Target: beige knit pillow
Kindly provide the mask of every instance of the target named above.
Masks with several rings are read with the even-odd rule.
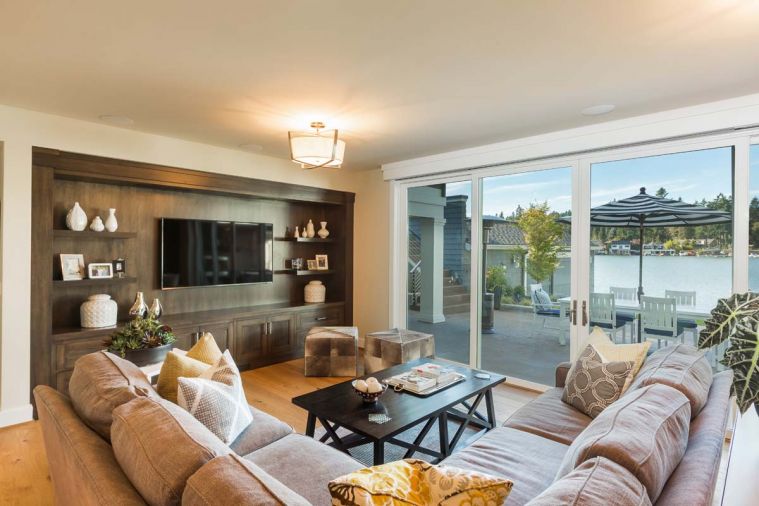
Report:
[[[192,378],[182,377],[178,378],[178,404],[185,409],[225,443],[232,443],[242,431],[246,429],[252,421],[252,415],[246,400],[239,372],[229,352],[226,350],[216,365],[210,368],[198,377]]]

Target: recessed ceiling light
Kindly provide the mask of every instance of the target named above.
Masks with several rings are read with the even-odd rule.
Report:
[[[601,105],[596,105],[588,107],[582,110],[580,114],[587,116],[594,116],[606,114],[614,110],[616,105],[608,104],[599,104]]]
[[[100,115],[99,118],[101,121],[115,125],[124,126],[130,126],[134,124],[134,120],[126,116],[118,115]]]
[[[253,143],[244,143],[239,145],[239,149],[240,148],[247,151],[256,152],[260,152],[264,149],[262,145]]]

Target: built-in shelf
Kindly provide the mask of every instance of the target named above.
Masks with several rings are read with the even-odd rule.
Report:
[[[101,232],[88,231],[78,231],[59,229],[55,229],[53,233],[54,238],[69,238],[92,239],[122,239],[137,238],[137,232],[122,232],[118,231],[114,232],[109,232],[105,231]]]
[[[332,270],[303,270],[286,269],[282,270],[278,270],[274,271],[274,274],[286,274],[300,276],[304,276],[327,275],[332,274],[336,271]]]
[[[94,279],[72,280],[65,281],[63,280],[53,280],[53,288],[63,288],[80,287],[100,285],[125,284],[130,283],[135,283],[138,279],[135,277],[125,277],[121,278],[115,277],[114,278]]]
[[[288,237],[279,237],[274,239],[277,241],[291,242],[308,243],[332,243],[336,241],[334,238],[317,238],[319,237],[310,238],[298,237],[300,238]]]

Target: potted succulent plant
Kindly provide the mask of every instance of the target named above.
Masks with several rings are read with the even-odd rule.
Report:
[[[700,332],[698,346],[703,350],[728,342],[724,355],[720,362],[731,369],[734,374],[732,389],[741,413],[745,413],[753,404],[759,415],[759,293],[735,294],[728,298],[719,300],[716,307],[712,310],[710,318],[705,321],[705,328]]]
[[[122,328],[113,334],[104,343],[108,351],[128,360],[139,366],[160,362],[172,348],[176,338],[171,328],[163,324],[151,313],[144,317],[139,315],[135,317]]]

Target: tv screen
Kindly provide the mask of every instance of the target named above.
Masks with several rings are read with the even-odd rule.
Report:
[[[273,224],[162,218],[161,223],[161,288],[171,288],[260,283],[273,282]]]

